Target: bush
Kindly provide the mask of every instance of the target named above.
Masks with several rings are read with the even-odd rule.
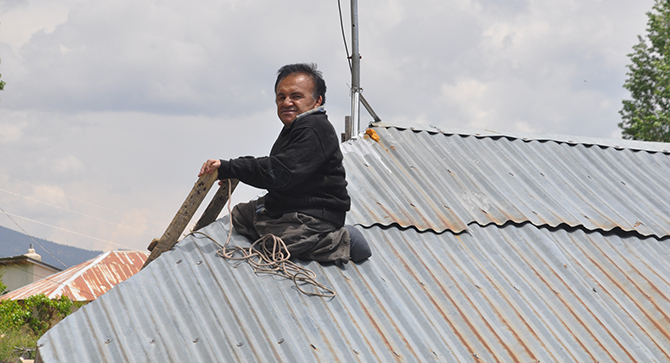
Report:
[[[30,297],[24,301],[25,307],[30,313],[26,320],[27,325],[38,335],[41,336],[56,322],[60,321],[70,313],[73,303],[68,297],[64,295],[57,299],[50,299],[43,294],[39,294]]]
[[[12,329],[18,329],[26,323],[29,318],[30,314],[27,310],[16,301],[12,300],[4,300],[0,302],[0,334]]]
[[[72,307],[76,304],[65,295],[57,299],[49,299],[45,294],[39,294],[30,297],[22,303],[11,300],[0,301],[0,363],[17,361],[18,357],[29,358],[34,358],[37,340],[50,328],[65,317],[70,314]]]

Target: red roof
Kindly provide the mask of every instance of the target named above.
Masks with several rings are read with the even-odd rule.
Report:
[[[75,301],[91,301],[108,291],[117,284],[126,280],[140,270],[148,256],[148,252],[136,251],[110,251],[102,254],[95,258],[15,290],[0,297],[0,300],[23,300],[33,295],[43,293],[51,299],[64,295]]]

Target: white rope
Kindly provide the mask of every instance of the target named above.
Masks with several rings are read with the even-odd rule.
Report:
[[[282,239],[269,233],[255,241],[250,247],[245,247],[235,246],[229,247],[232,232],[231,189],[231,183],[228,179],[229,187],[228,209],[230,218],[230,227],[226,242],[222,245],[212,237],[205,233],[198,231],[192,232],[192,234],[198,233],[208,238],[221,247],[216,254],[221,257],[227,260],[240,261],[247,261],[252,267],[255,274],[271,274],[283,277],[292,280],[299,291],[308,296],[319,296],[327,298],[333,298],[336,294],[333,290],[316,281],[316,274],[312,271],[304,267],[298,265],[290,260],[291,255]],[[303,288],[304,285],[311,285],[313,290],[309,291]]]

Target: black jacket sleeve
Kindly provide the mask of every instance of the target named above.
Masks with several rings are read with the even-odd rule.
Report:
[[[228,160],[223,160],[219,172],[219,179],[236,178],[245,183],[258,188],[280,190],[291,189],[302,182],[322,166],[330,156],[326,154],[318,133],[312,128],[303,127],[292,130],[286,141],[279,145],[280,150],[276,154],[266,157],[244,157]]]

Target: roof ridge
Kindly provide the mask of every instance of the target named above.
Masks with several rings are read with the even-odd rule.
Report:
[[[574,145],[594,145],[613,148],[618,150],[627,149],[638,151],[659,152],[666,154],[670,154],[670,143],[656,142],[610,138],[602,138],[572,135],[554,134],[539,134],[516,131],[498,131],[489,129],[445,128],[430,125],[429,128],[397,125],[387,123],[379,122],[370,124],[371,127],[394,128],[402,130],[423,131],[431,133],[441,133],[447,135],[454,135],[484,137],[504,137],[514,139],[520,139],[524,141],[552,141]]]
[[[102,260],[108,256],[113,251],[107,251],[93,259],[82,263],[82,264],[86,263],[90,261],[89,265],[84,268],[71,276],[71,277],[61,283],[60,286],[49,295],[49,298],[53,298],[57,295],[61,293],[64,288],[77,278],[97,264]],[[78,265],[71,267],[73,268],[80,265]]]

